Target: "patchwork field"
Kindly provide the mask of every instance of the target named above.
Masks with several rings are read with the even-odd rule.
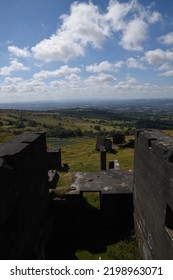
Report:
[[[94,110],[70,109],[72,110],[47,111],[43,112],[37,111],[11,110],[0,110],[0,143],[5,142],[15,137],[19,134],[26,131],[45,131],[47,136],[47,145],[48,149],[56,149],[61,148],[62,158],[62,164],[68,163],[69,168],[69,172],[60,172],[60,175],[55,192],[57,194],[63,195],[69,187],[72,181],[73,173],[77,171],[86,172],[100,171],[100,153],[95,149],[96,145],[96,140],[98,135],[104,135],[112,140],[112,136],[116,133],[122,133],[126,135],[126,141],[133,139],[136,129],[140,128],[152,127],[154,123],[157,128],[161,128],[166,124],[164,131],[173,137],[172,117],[169,116],[169,121],[164,117],[154,119],[153,114],[150,118],[146,116],[142,119],[141,113],[135,113],[119,114],[102,110]],[[79,259],[138,259],[139,257],[135,239],[132,232],[132,236],[127,240],[123,240],[116,243],[108,243],[104,252],[98,254],[83,250],[76,251],[76,258]],[[121,169],[129,169],[133,170],[134,156],[134,148],[124,148],[112,145],[112,151],[107,152],[107,169],[110,160],[118,160]],[[85,199],[94,207],[99,209],[99,200],[96,194],[86,194]]]

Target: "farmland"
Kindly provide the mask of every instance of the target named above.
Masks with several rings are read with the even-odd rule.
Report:
[[[163,129],[172,136],[173,126],[172,106],[166,105],[164,109],[160,105],[148,106],[142,106],[110,107],[106,108],[94,107],[81,107],[57,109],[44,111],[40,111],[9,109],[0,110],[0,143],[10,140],[20,133],[27,131],[45,131],[47,138],[47,145],[48,149],[53,149],[61,148],[62,158],[62,163],[68,163],[70,168],[68,175],[62,173],[58,184],[66,189],[70,183],[71,174],[76,171],[89,172],[100,170],[99,153],[95,148],[97,135],[104,135],[112,140],[112,136],[117,133],[121,133],[125,134],[126,140],[133,139],[136,129],[153,128]],[[112,152],[107,153],[107,165],[110,160],[118,159],[121,169],[133,169],[134,148],[127,148],[123,149],[118,146],[113,146]]]
[[[0,110],[0,143],[7,141],[26,131],[34,132],[46,132],[48,149],[56,149],[61,148],[62,160],[62,164],[68,163],[69,168],[69,172],[60,172],[60,177],[56,187],[55,193],[63,195],[69,187],[72,181],[73,173],[77,171],[86,172],[94,172],[100,170],[100,154],[96,149],[96,140],[98,135],[104,136],[112,140],[113,135],[117,133],[121,133],[125,135],[126,142],[130,139],[134,139],[135,129],[156,128],[164,131],[171,136],[173,135],[173,123],[172,108],[167,107],[164,111],[159,107],[155,107],[113,108],[82,108],[78,107],[74,108],[58,109],[43,111],[22,110],[6,109]],[[100,257],[103,259],[130,259],[139,258],[133,233],[129,240],[121,241],[117,243],[108,244],[106,251],[98,255],[84,250],[76,251],[76,258],[81,259],[97,259]],[[111,151],[107,153],[107,168],[110,160],[118,160],[121,169],[129,169],[133,170],[134,154],[134,149],[128,147],[124,148],[120,145],[113,145]],[[98,198],[90,194],[86,194],[86,200],[95,207],[99,208]]]

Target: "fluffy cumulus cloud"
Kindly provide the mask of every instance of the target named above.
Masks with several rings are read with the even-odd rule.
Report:
[[[137,70],[146,70],[155,75],[162,76],[162,80],[166,79],[173,76],[173,50],[171,44],[173,44],[173,32],[169,32],[154,41],[161,44],[158,48],[154,47],[150,49],[145,44],[152,33],[150,33],[150,26],[162,20],[162,15],[155,10],[154,5],[150,3],[141,6],[141,1],[135,0],[126,1],[116,0],[111,0],[107,2],[107,7],[104,11],[90,1],[72,1],[69,13],[61,16],[59,26],[49,38],[45,38],[32,47],[20,48],[14,45],[10,41],[6,47],[9,51],[2,57],[6,62],[6,54],[9,54],[9,65],[5,66],[1,63],[0,73],[1,77],[0,91],[1,95],[10,94],[16,96],[28,96],[29,101],[35,95],[37,100],[48,99],[52,95],[52,99],[76,97],[95,98],[95,97],[112,98],[116,97],[121,98],[128,96],[138,98],[137,94],[141,93],[141,96],[148,92],[154,94],[166,92],[160,87],[150,84],[152,77],[148,74],[149,80]],[[93,49],[97,49],[91,55],[87,63],[87,53],[89,56]],[[25,75],[17,72],[30,71]],[[25,65],[26,61],[32,68],[30,69]],[[83,60],[76,58],[85,56]],[[167,92],[170,92],[170,87],[167,87]],[[108,45],[108,49],[101,49]],[[22,78],[16,77],[20,74]],[[74,63],[70,61],[74,59]],[[110,48],[111,53],[108,53]],[[95,55],[97,51],[98,56]]]
[[[1,68],[0,69],[0,75],[7,76],[9,75],[13,72],[20,71],[27,71],[30,69],[22,64],[24,63],[19,62],[17,59],[14,59],[10,61],[10,65],[9,66],[5,66]]]
[[[116,81],[116,77],[114,77],[111,75],[102,73],[96,76],[91,76],[85,80],[85,83],[88,84],[94,84],[96,85],[102,83],[100,84],[108,83]]]
[[[123,34],[121,39],[120,44],[124,49],[138,51],[142,51],[143,47],[142,45],[143,41],[147,38],[147,23],[142,20],[139,18],[137,19],[132,20],[125,26],[127,27],[123,30]]]
[[[154,49],[156,50],[151,50],[145,53],[143,60],[147,61],[150,65],[154,65],[156,71],[160,72],[158,75],[160,76],[169,77],[173,76],[173,52],[172,50],[168,50]]]
[[[139,61],[143,59],[132,58],[134,57],[130,57],[125,61],[122,60],[115,63],[113,63],[106,61],[102,61],[101,63],[97,64],[96,63],[91,65],[86,66],[86,71],[89,72],[95,73],[102,72],[110,72],[117,71],[124,66],[126,66],[130,69],[138,69],[143,70],[147,69],[147,67],[143,65],[142,61]]]
[[[164,72],[161,74],[160,75],[160,76],[171,77],[173,76],[173,70],[169,70],[169,71]]]
[[[125,80],[118,82],[115,86],[116,91],[117,89],[119,90],[123,90],[127,91],[125,90],[135,89],[139,86],[135,85],[137,84],[137,80],[133,77],[131,75],[127,75]]]
[[[134,4],[134,1],[130,1],[129,3],[120,3],[119,1],[115,1],[111,0],[109,3],[108,7],[108,11],[106,15],[105,16],[108,22],[109,22],[112,29],[112,30],[116,31],[120,31],[124,29],[125,29],[126,25],[125,19],[128,14],[132,9]]]
[[[82,70],[79,69],[81,68],[75,67],[70,68],[68,65],[65,65],[56,70],[52,71],[48,71],[42,70],[39,72],[34,74],[34,79],[38,79],[40,80],[50,78],[56,78],[69,75],[73,73],[78,73]]]
[[[66,15],[60,16],[63,22],[61,27],[57,30],[56,34],[52,35],[49,39],[45,39],[31,49],[35,57],[35,58],[47,61],[58,60],[67,61],[74,58],[85,54],[85,45],[91,44],[95,48],[100,48],[103,42],[109,35],[109,27],[106,22],[105,18],[100,13],[98,7],[93,5],[92,3],[88,4],[84,3],[78,3],[76,2],[71,5],[71,11],[70,15]]]
[[[165,63],[163,63],[160,67],[159,66],[157,70],[160,71],[169,71],[173,68],[171,64],[167,62]]]
[[[74,74],[70,74],[70,75],[66,77],[66,79],[73,83],[77,83],[81,81],[81,77],[80,76],[73,73]]]
[[[159,21],[162,21],[162,17],[160,13],[155,11],[154,12],[150,12],[147,14],[149,23],[153,24]]]
[[[136,78],[130,75],[126,75],[126,78],[121,80],[116,79],[114,76],[102,73],[98,74],[100,75],[92,76],[88,78],[82,79],[76,74],[71,74],[67,77],[58,78],[57,80],[51,81],[47,83],[38,79],[31,79],[25,80],[21,78],[17,77],[6,77],[1,84],[0,88],[1,100],[4,98],[5,101],[8,97],[15,101],[18,96],[22,96],[22,100],[47,100],[49,97],[49,100],[72,98],[81,97],[90,98],[90,99],[99,97],[100,98],[118,98],[122,99],[131,97],[141,97],[145,94],[152,92],[153,96],[162,96],[163,92],[168,93],[172,90],[172,86],[164,87],[160,87],[153,85],[148,84],[150,83],[140,84],[136,79]]]
[[[124,21],[124,23],[121,28],[122,32],[121,40],[120,41],[120,45],[125,49],[135,51],[142,51],[143,49],[143,42],[147,39],[148,35],[148,29],[150,25],[155,23],[161,20],[161,14],[157,12],[151,10],[151,7],[147,7],[145,8],[138,3],[138,2],[134,0],[126,4],[121,4],[122,8],[123,9],[125,5],[128,5],[128,10],[125,6],[125,10],[127,9],[129,13],[133,14],[132,18],[130,20]],[[117,5],[116,2],[115,5]]]
[[[156,64],[165,62],[169,62],[173,61],[173,51],[169,50],[165,51],[160,49],[154,49],[156,50],[151,50],[146,52],[145,55],[145,60],[150,64]]]
[[[131,57],[127,59],[126,64],[128,68],[138,69],[145,70],[146,68],[143,64],[136,59],[136,58]]]
[[[15,46],[8,46],[8,50],[9,52],[17,57],[21,57],[25,58],[30,57],[30,53],[27,48],[21,49]]]
[[[25,98],[31,100],[32,97],[38,99],[39,99],[39,96],[43,98],[44,94],[47,94],[48,92],[48,88],[46,84],[44,82],[32,79],[26,80],[23,79],[18,77],[6,77],[2,84],[0,88],[1,98],[5,97],[5,99],[11,96],[11,99],[15,101],[15,98],[21,97],[22,94],[23,100],[25,100]]]
[[[70,35],[65,32],[59,32],[58,34],[54,35],[52,35],[49,39],[45,39],[32,48],[32,51],[35,58],[44,61],[48,62],[57,61],[63,61],[67,62],[68,60],[73,59],[79,56],[83,56],[84,54],[84,48],[78,43],[74,41],[70,40]]]
[[[173,43],[173,32],[171,32],[167,34],[158,38],[158,41],[163,44],[170,45],[172,45]]]
[[[123,66],[124,62],[123,61],[119,61],[116,63],[111,63],[107,61],[102,61],[102,62],[98,64],[94,63],[96,64],[86,66],[86,70],[87,72],[91,72],[95,73],[105,71],[116,71]]]
[[[94,48],[101,48],[104,42],[116,32],[120,32],[120,39],[119,43],[124,49],[136,51],[140,51],[143,49],[142,44],[146,39],[149,25],[155,23],[160,20],[161,16],[158,12],[152,12],[150,7],[145,8],[139,4],[136,0],[132,0],[127,3],[122,3],[116,0],[111,0],[108,5],[106,13],[101,13],[98,7],[91,3],[84,3],[74,2],[71,6],[70,14],[66,14],[61,17],[62,23],[56,33],[51,36],[51,37],[40,42],[32,48],[32,52],[35,58],[41,60],[48,62],[59,60],[67,62],[69,60],[85,54],[85,50],[88,45],[90,45]]]

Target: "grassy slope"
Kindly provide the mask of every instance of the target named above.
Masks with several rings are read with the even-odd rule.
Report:
[[[62,162],[69,164],[70,169],[68,173],[61,173],[57,188],[58,192],[64,192],[65,189],[67,189],[71,182],[72,178],[72,174],[74,171],[91,172],[100,170],[100,154],[95,149],[96,139],[83,137],[84,138],[58,139],[56,138],[52,139],[48,139],[48,147],[54,146],[55,147],[61,147],[62,151]],[[101,254],[93,254],[89,252],[85,251],[76,252],[76,257],[79,259],[97,259],[100,257],[103,259],[136,259],[136,246],[134,241],[130,242],[123,241],[116,244],[109,245],[106,251]],[[60,119],[56,118],[57,119],[52,118],[48,113],[47,116],[38,116],[31,113],[27,113],[23,116],[29,120],[34,120],[42,124],[45,123],[51,125],[58,125],[61,121],[61,123],[66,129],[81,128],[81,130],[91,130],[95,131],[94,126],[95,124],[91,120],[85,121],[80,119],[61,117]],[[118,159],[121,169],[133,169],[133,149],[117,149],[115,154],[107,153],[107,168],[109,160]],[[5,114],[1,115],[1,119],[6,118],[7,121],[4,121],[3,130],[0,134],[0,142],[4,142],[16,136],[12,133],[16,128],[8,126],[8,118],[15,121],[21,114],[15,111],[14,118],[10,117]],[[110,124],[109,120],[107,123],[101,124],[102,129],[108,130],[115,129]],[[25,128],[19,132],[27,130],[41,130],[41,126],[34,128],[28,127],[26,121]],[[97,206],[98,202],[96,198],[90,197],[88,201]],[[12,131],[9,134],[9,128]]]
[[[70,167],[68,175],[65,173],[61,173],[60,178],[57,187],[57,191],[62,191],[64,188],[64,192],[68,188],[71,182],[70,178],[72,179],[71,174],[76,171],[85,172],[94,172],[100,170],[100,153],[95,150],[96,138],[90,138],[82,137],[84,138],[79,138],[63,139],[59,140],[55,138],[53,139],[48,139],[48,146],[61,147],[62,159],[62,163],[68,163],[69,167]],[[121,169],[133,169],[134,149],[128,148],[127,149],[115,148],[116,154],[111,153],[107,153],[107,169],[109,164],[109,160],[113,160],[117,159],[119,161]]]
[[[100,154],[99,152],[95,150],[96,140],[95,138],[88,138],[85,137],[81,138],[72,138],[67,140],[67,139],[63,141],[54,140],[48,139],[48,142],[50,145],[62,147],[61,149],[62,153],[62,159],[63,163],[68,163],[70,168],[71,173],[72,172],[77,171],[88,172],[99,171],[100,169]],[[115,153],[107,153],[107,166],[108,168],[109,160],[113,160],[116,159],[119,161],[121,170],[122,169],[133,169],[133,167],[134,149],[130,148],[123,149],[119,148],[115,148]]]

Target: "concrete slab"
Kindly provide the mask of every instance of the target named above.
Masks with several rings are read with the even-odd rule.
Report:
[[[71,184],[69,193],[77,193],[75,194],[82,192],[92,192],[113,193],[132,193],[133,177],[133,171],[129,170],[107,170],[109,171],[89,172],[78,172],[74,173],[73,179],[73,183]]]

